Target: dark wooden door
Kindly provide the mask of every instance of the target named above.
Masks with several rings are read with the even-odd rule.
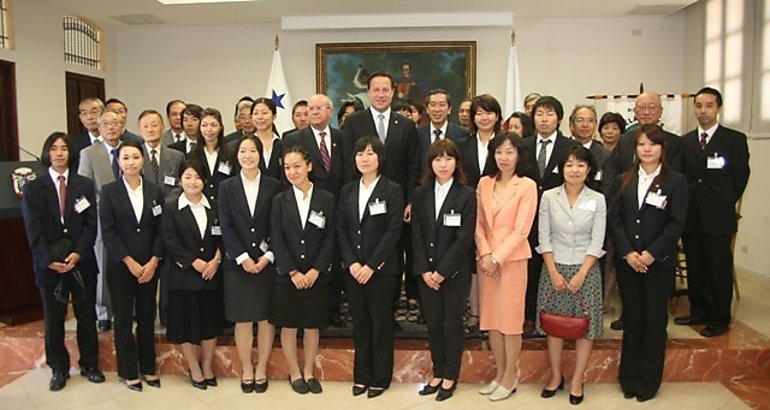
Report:
[[[15,64],[11,62],[0,60],[0,160],[17,161],[19,160],[17,117],[16,100]]]
[[[67,120],[67,131],[69,135],[80,135],[87,131],[82,125],[79,119],[79,103],[82,99],[90,97],[97,97],[104,101],[105,95],[104,79],[68,72],[65,72],[66,82]]]

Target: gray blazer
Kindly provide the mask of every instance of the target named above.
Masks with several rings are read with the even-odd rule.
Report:
[[[552,252],[557,263],[574,265],[582,263],[586,255],[592,255],[600,258],[606,253],[603,249],[607,218],[607,210],[604,195],[585,186],[573,207],[569,206],[567,195],[562,184],[543,193],[539,208],[538,228],[539,244],[535,249],[540,254]]]
[[[97,203],[100,196],[102,186],[103,186],[116,180],[113,173],[109,155],[105,146],[106,142],[97,142],[84,149],[80,153],[80,161],[78,170],[78,174],[92,179],[94,182]]]
[[[179,186],[178,176],[178,172],[184,160],[184,154],[177,150],[166,147],[161,147],[158,160],[160,169],[158,181],[156,179],[152,169],[150,152],[148,150],[146,144],[143,145],[144,153],[144,160],[142,172],[145,179],[154,183],[160,187],[164,198],[168,202],[173,190]],[[174,182],[167,181],[166,177],[173,178]],[[171,198],[179,197],[179,192]]]
[[[163,131],[161,138],[161,144],[165,147],[169,146],[175,142],[174,135],[171,129],[166,129],[168,130]],[[183,136],[184,135],[184,131],[182,131]]]

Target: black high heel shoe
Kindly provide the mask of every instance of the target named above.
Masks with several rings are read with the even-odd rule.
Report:
[[[556,394],[557,390],[564,390],[564,376],[562,375],[560,383],[556,389],[552,390],[550,390],[546,388],[543,389],[541,393],[541,398],[550,398],[552,397]]]
[[[447,389],[443,388],[443,382],[437,387],[439,387],[437,396],[436,396],[435,400],[440,402],[452,397],[453,393],[457,387],[458,381],[456,380],[455,379],[451,387]]]
[[[352,392],[353,396],[357,396],[361,395],[367,391],[367,386],[363,385],[356,385],[354,384],[352,388]]]
[[[161,383],[159,378],[155,379],[148,379],[146,376],[142,376],[143,381],[148,385],[155,388],[159,388],[161,387]],[[153,376],[155,375],[150,375]]]
[[[569,402],[573,405],[578,405],[583,402],[584,397],[585,393],[583,390],[583,394],[579,396],[573,395],[571,392],[569,395]],[[584,384],[582,384],[580,389],[584,390]]]
[[[127,381],[125,383],[128,389],[129,389],[136,392],[142,392],[143,388],[142,383],[141,381],[138,381],[132,384]]]
[[[440,388],[443,381],[443,379],[440,379],[437,385],[431,385],[430,383],[426,383],[425,386],[417,393],[421,396],[424,396],[433,394],[437,392]]]
[[[255,383],[253,379],[251,380],[241,380],[240,386],[243,393],[250,393],[254,392],[255,388]]]

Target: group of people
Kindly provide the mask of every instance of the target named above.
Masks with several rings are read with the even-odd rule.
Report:
[[[233,323],[244,394],[268,389],[267,365],[278,327],[292,390],[301,394],[323,392],[314,373],[321,329],[339,321],[340,296],[344,288],[352,311],[355,353],[352,394],[377,397],[389,388],[393,373],[394,307],[405,284],[408,298],[418,300],[426,323],[433,368],[419,395],[434,395],[439,402],[452,397],[460,377],[466,304],[480,329],[488,333],[496,377],[478,391],[494,402],[510,397],[518,388],[522,334],[545,334],[537,313],[542,310],[566,316],[589,315],[589,330],[575,343],[577,356],[568,401],[578,405],[584,398],[584,375],[594,339],[603,333],[603,309],[616,272],[622,301],[624,331],[619,378],[625,397],[644,401],[654,397],[661,383],[666,340],[667,300],[674,283],[678,242],[683,233],[690,272],[691,314],[676,323],[705,325],[704,336],[719,335],[730,325],[730,300],[721,287],[733,268],[728,238],[735,232],[735,223],[713,224],[732,215],[749,177],[746,136],[717,124],[722,95],[707,87],[694,96],[699,129],[681,138],[665,132],[659,121],[662,108],[659,95],[645,92],[636,99],[637,129],[624,133],[625,121],[618,114],[606,113],[599,122],[594,107],[577,105],[568,118],[572,138],[559,131],[565,110],[554,96],[535,96],[527,113],[516,113],[504,121],[498,100],[486,93],[460,103],[460,126],[448,121],[453,104],[446,90],[432,89],[425,98],[426,126],[393,111],[394,81],[388,74],[374,73],[368,80],[369,109],[346,105],[337,113],[343,129],[329,127],[334,108],[328,96],[315,95],[294,108],[298,128],[280,136],[273,124],[277,109],[269,98],[241,99],[234,110],[238,130],[226,137],[221,112],[174,99],[166,108],[171,128],[165,132],[162,114],[150,109],[139,114],[139,138],[125,131],[125,110],[109,110],[95,97],[82,101],[80,117],[90,133],[78,139],[56,132],[44,142],[42,159],[49,173],[24,187],[23,211],[45,313],[47,363],[53,371],[50,390],[61,390],[69,376],[69,358],[63,344],[65,305],[70,294],[78,326],[81,373],[94,383],[105,381],[98,367],[95,323],[105,329],[94,305],[108,305],[114,322],[118,375],[131,390],[141,391],[143,383],[160,388],[153,333],[160,276],[160,313],[169,341],[181,344],[193,387],[205,389],[218,385],[212,364],[217,338],[226,320]],[[561,358],[564,339],[546,334],[552,373],[540,396],[547,399],[566,387]],[[302,329],[303,360],[297,354],[298,329]],[[251,359],[256,324],[258,357]]]

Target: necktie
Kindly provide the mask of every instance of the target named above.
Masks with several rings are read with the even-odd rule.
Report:
[[[188,153],[192,152],[195,148],[196,146],[196,142],[192,142],[189,144],[189,148]]]
[[[378,120],[377,131],[379,138],[384,145],[386,137],[384,119],[384,114],[379,114],[378,116]]]
[[[112,157],[112,164],[111,164],[114,177],[116,181],[120,179],[120,170],[118,164],[118,149],[114,147],[111,151]]]
[[[58,175],[59,187],[59,204],[61,220],[63,221],[64,217],[65,208],[66,194],[67,189],[66,180],[63,175]]]
[[[435,135],[434,142],[441,139],[441,137],[442,131],[439,129],[435,129],[434,132]]]
[[[157,158],[157,150],[152,148],[151,153],[151,165],[153,173],[155,178],[154,182],[159,183],[160,183],[159,176],[160,172],[159,165]]]
[[[700,136],[700,147],[702,151],[706,151],[705,150],[707,144],[707,140],[708,134],[705,132],[703,132]]]
[[[548,140],[540,140],[541,146],[537,158],[537,164],[540,176],[542,177],[544,173],[546,167],[547,145],[552,141]]]
[[[325,140],[326,132],[319,132],[320,142],[320,153],[322,162],[324,169],[328,172],[331,166],[331,161],[330,156]]]
[[[175,141],[177,142],[182,140],[183,139],[182,134],[176,134],[175,137]]]

